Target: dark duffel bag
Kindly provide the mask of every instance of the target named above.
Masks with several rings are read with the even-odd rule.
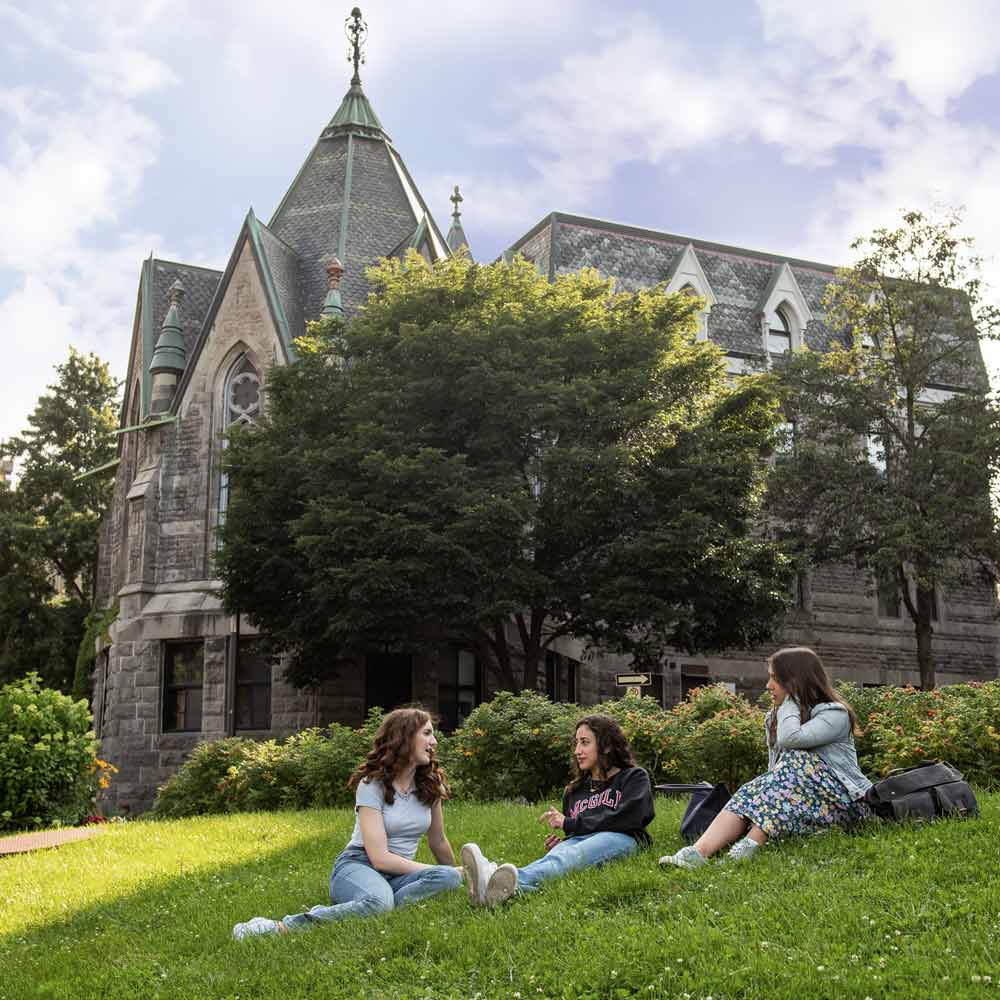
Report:
[[[684,792],[690,792],[691,796],[680,825],[680,833],[686,843],[693,843],[702,835],[717,815],[724,807],[732,796],[725,784],[712,785],[704,782],[697,784],[663,784],[654,786],[657,792],[665,794]]]
[[[916,819],[930,820],[944,816],[975,817],[979,816],[979,807],[974,792],[958,770],[945,762],[935,762],[896,770],[870,788],[864,797],[874,812],[880,818],[893,820]]]

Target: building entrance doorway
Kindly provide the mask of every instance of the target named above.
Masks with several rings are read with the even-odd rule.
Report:
[[[366,716],[370,709],[377,706],[387,712],[399,706],[409,704],[413,699],[412,654],[384,653],[382,654],[369,654],[366,658]]]

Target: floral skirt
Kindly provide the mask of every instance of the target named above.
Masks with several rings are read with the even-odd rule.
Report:
[[[741,786],[726,805],[725,809],[746,819],[760,828],[769,838],[795,836],[834,826],[847,827],[870,817],[872,811],[863,800],[852,800],[846,788],[831,769],[814,753],[801,750],[785,750],[773,769]]]

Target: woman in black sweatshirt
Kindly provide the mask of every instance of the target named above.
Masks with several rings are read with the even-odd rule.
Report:
[[[516,891],[535,891],[543,881],[627,855],[652,842],[645,829],[654,818],[653,795],[649,775],[635,764],[630,746],[618,723],[608,716],[596,714],[583,717],[576,723],[574,754],[576,776],[563,794],[562,812],[551,806],[539,819],[553,831],[562,829],[563,837],[554,832],[545,839],[546,855],[523,868],[489,862],[475,843],[465,844],[460,852],[472,905],[493,906],[511,897]]]

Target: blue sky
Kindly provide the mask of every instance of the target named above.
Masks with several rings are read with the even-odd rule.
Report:
[[[594,3],[584,0],[377,2],[362,7],[369,27],[364,87],[442,227],[447,228],[451,186],[462,185],[465,229],[478,259],[491,259],[549,211],[576,212],[691,236],[835,263],[849,263],[852,238],[896,219],[902,207],[966,206],[966,227],[986,260],[985,279],[1000,289],[1000,0],[954,0],[947,8],[918,0],[844,0],[835,7],[788,0]],[[70,344],[100,354],[120,375],[126,363],[140,262],[152,250],[159,256],[222,267],[248,206],[267,219],[347,88],[350,73],[343,28],[350,4],[338,9],[327,0],[245,0],[237,6],[178,0],[0,0],[0,323],[10,347],[0,400],[0,437],[17,432]]]

